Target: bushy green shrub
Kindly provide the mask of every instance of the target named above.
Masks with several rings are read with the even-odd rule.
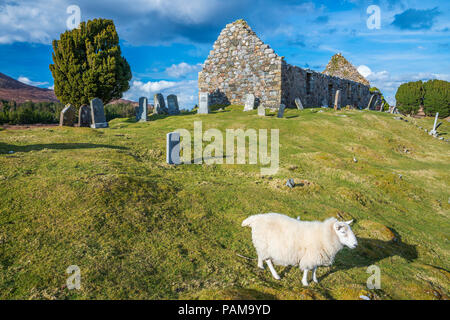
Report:
[[[426,115],[434,115],[439,111],[439,117],[444,118],[450,116],[450,82],[445,81],[441,80],[428,80],[424,85],[424,97],[423,99],[424,111]]]
[[[403,113],[410,114],[416,114],[418,111],[423,100],[423,85],[422,81],[417,81],[415,82],[410,82],[402,84],[398,88],[395,96],[396,100],[396,105],[399,110]]]

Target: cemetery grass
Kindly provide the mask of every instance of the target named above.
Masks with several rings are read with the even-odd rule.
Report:
[[[243,113],[242,106],[231,106],[208,115],[183,114],[169,117],[152,115],[147,123],[137,123],[132,119],[113,119],[109,129],[74,128],[64,127],[0,131],[0,299],[360,299],[361,294],[373,299],[448,299],[450,287],[449,220],[450,144],[431,137],[416,126],[431,128],[434,119],[411,119],[407,122],[395,120],[393,115],[369,111],[300,110],[287,109],[282,120],[273,113],[266,117],[257,117],[256,110]],[[307,220],[321,220],[333,216],[346,220],[355,219],[353,228],[360,245],[354,250],[344,249],[337,255],[334,266],[318,269],[319,283],[304,288],[301,283],[302,272],[296,267],[276,267],[282,279],[274,281],[267,267],[264,271],[257,268],[250,229],[241,227],[241,221],[251,214],[277,212]],[[185,128],[193,133],[193,121],[203,120],[203,129],[218,128],[224,133],[226,128],[280,129],[280,169],[274,176],[260,176],[260,165],[188,165],[172,166],[165,164],[165,135],[174,129]],[[81,269],[81,290],[68,290],[66,268],[75,264]],[[381,289],[369,290],[366,285],[369,265],[377,265],[381,271]],[[448,139],[450,125],[445,120],[439,130]],[[293,178],[298,186],[292,189],[285,186],[287,178]]]

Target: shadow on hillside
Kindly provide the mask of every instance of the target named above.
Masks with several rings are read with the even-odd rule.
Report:
[[[64,143],[56,144],[58,143],[50,144],[44,144],[26,145],[22,146],[6,144],[4,143],[0,143],[0,153],[9,153],[10,151],[14,151],[14,153],[21,152],[39,151],[45,149],[61,150],[72,149],[84,149],[101,148],[116,149],[125,150],[129,148],[118,146],[109,145],[101,144],[79,143]]]
[[[334,263],[330,272],[321,277],[325,277],[337,271],[349,269],[357,267],[367,267],[389,257],[398,256],[410,262],[414,261],[418,256],[415,244],[411,245],[401,242],[400,238],[397,236],[395,240],[388,241],[366,238],[358,238],[358,247],[352,250],[348,249],[344,249],[337,254],[335,263]]]

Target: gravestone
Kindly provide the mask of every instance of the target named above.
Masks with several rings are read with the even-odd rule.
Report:
[[[209,112],[209,93],[207,92],[200,92],[199,95],[199,103],[198,114],[208,114]]]
[[[257,109],[258,115],[261,116],[265,116],[266,114],[266,110],[264,106],[265,105],[260,104]]]
[[[143,121],[143,122],[147,121],[148,103],[148,99],[145,97],[140,97],[139,100],[139,105],[136,109],[136,121]]]
[[[255,96],[252,94],[247,94],[246,97],[244,111],[250,111],[254,109],[255,101]]]
[[[300,99],[301,98],[296,97],[298,98],[295,98],[295,103],[297,107],[298,110],[303,110],[304,108]]]
[[[167,114],[168,112],[167,107],[166,109],[164,98],[162,94],[160,93],[158,93],[154,95],[154,106],[153,113],[156,114]]]
[[[91,118],[91,110],[89,106],[87,105],[82,105],[79,110],[78,126],[81,127],[90,127],[91,123],[92,123]]]
[[[180,113],[177,96],[173,94],[167,96],[168,113],[171,115],[175,115]]]
[[[180,133],[176,132],[171,132],[166,134],[166,162],[169,164],[179,164],[181,163],[180,158]]]
[[[95,98],[90,101],[91,117],[91,128],[107,128],[108,124],[105,117],[104,108],[102,100],[98,98]]]
[[[367,106],[366,110],[370,110],[374,101],[375,95],[371,95],[369,102]]]
[[[328,105],[326,99],[324,99],[323,98],[321,107],[324,108],[328,108]]]
[[[334,110],[336,110],[340,109],[341,99],[340,90],[336,90],[334,104]]]
[[[279,118],[283,118],[285,109],[286,108],[284,104],[280,104],[280,108],[279,106],[277,117]]]
[[[435,134],[437,133],[436,128],[437,130],[437,124],[439,112],[437,112],[435,116],[435,120],[434,122],[433,129],[428,133],[431,135]]]
[[[60,120],[59,125],[62,126],[73,126],[75,122],[75,118],[76,112],[75,108],[70,104],[67,104],[60,114]]]

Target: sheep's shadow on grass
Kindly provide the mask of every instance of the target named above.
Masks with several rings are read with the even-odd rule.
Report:
[[[9,151],[14,151],[14,153],[21,152],[40,151],[44,149],[62,150],[73,149],[84,149],[101,148],[116,149],[125,150],[129,148],[118,146],[102,144],[80,143],[64,143],[42,144],[26,145],[20,146],[0,143],[0,153],[9,153]]]
[[[389,257],[398,256],[410,262],[414,261],[418,256],[416,246],[405,243],[401,241],[398,235],[395,239],[390,241],[385,241],[377,239],[363,238],[358,238],[358,248],[351,250],[346,248],[337,254],[336,259],[329,273],[322,276],[321,278],[325,277],[339,270],[345,270],[357,267],[367,267]]]

